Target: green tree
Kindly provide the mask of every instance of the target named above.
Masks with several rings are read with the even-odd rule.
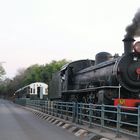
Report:
[[[43,82],[47,84],[49,84],[50,81],[52,77],[52,74],[60,70],[62,66],[69,62],[69,61],[66,60],[65,59],[58,61],[53,61],[48,64],[43,65],[39,65],[37,64],[31,66],[26,69],[19,69],[16,76],[12,79],[8,79],[8,78],[2,81],[1,80],[0,89],[0,93],[6,97],[11,97],[14,93],[14,92],[20,88],[25,86],[34,82]],[[1,77],[4,73],[4,71],[1,67]]]
[[[69,61],[68,61],[64,59],[63,60],[57,61],[55,61],[55,60],[48,64],[46,64],[42,70],[42,74],[41,74],[43,82],[48,83],[49,83],[52,77],[52,74],[60,70],[63,65],[66,65],[64,64],[71,62]]]
[[[3,83],[4,80],[3,77],[5,75],[5,71],[2,65],[1,64],[0,62],[0,97],[3,97],[6,90],[6,88],[4,84]]]
[[[5,74],[5,70],[1,64],[0,65],[0,80]]]

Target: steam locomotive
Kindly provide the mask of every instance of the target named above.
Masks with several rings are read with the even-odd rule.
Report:
[[[130,107],[136,107],[140,105],[140,42],[136,42],[132,37],[127,37],[123,40],[124,44],[124,52],[122,56],[117,55],[113,56],[107,52],[101,52],[96,55],[95,60],[81,60],[72,62],[63,66],[61,70],[53,75],[52,80],[49,85],[49,99],[54,100],[72,101],[79,102],[90,102],[98,104],[117,105],[119,104]]]

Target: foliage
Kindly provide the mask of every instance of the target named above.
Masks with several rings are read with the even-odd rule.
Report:
[[[5,76],[5,71],[1,64],[0,65],[0,77],[1,79],[4,74]]]
[[[34,82],[38,81],[39,82],[43,82],[48,84],[51,79],[53,73],[56,73],[54,72],[59,71],[64,64],[68,63],[68,60],[67,62],[64,58],[63,60],[57,61],[52,61],[51,63],[44,65],[38,65],[36,64],[31,66],[25,70],[24,75],[24,79],[22,81],[22,85],[26,85],[31,83]]]
[[[43,82],[49,84],[50,81],[52,77],[52,74],[55,73],[55,72],[60,70],[63,65],[69,62],[70,61],[68,61],[64,59],[63,60],[57,61],[52,61],[51,63],[44,65],[40,65],[36,64],[31,66],[26,69],[22,69],[18,70],[18,72],[17,74],[12,80],[7,78],[7,79],[4,80],[0,86],[0,94],[4,95],[8,97],[8,96],[12,96],[15,91],[20,88],[34,82]]]

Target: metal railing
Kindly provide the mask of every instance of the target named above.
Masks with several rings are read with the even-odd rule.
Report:
[[[26,102],[26,106],[53,116],[57,117],[74,122],[83,125],[81,124],[86,124],[90,127],[99,126],[102,132],[105,129],[107,129],[115,131],[117,137],[120,137],[122,133],[130,135],[135,137],[139,140],[140,138],[140,106],[138,107],[129,108],[127,107],[106,105],[102,104],[103,105],[95,104],[87,104],[83,103],[67,102],[50,101],[36,100],[27,100]],[[129,112],[127,111],[125,110],[129,110]]]

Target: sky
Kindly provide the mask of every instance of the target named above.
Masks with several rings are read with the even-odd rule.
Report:
[[[138,8],[140,8],[140,0],[122,0],[124,1],[116,0],[0,0],[0,61],[7,72],[6,76],[12,78],[17,74],[18,69],[26,68],[34,64],[44,64],[49,63],[53,60],[58,60],[65,59],[74,61],[81,59],[94,59],[96,54],[99,52],[104,51],[110,52],[112,54],[118,53],[121,55],[123,52],[123,46],[122,39],[124,38],[126,26],[130,24]]]

